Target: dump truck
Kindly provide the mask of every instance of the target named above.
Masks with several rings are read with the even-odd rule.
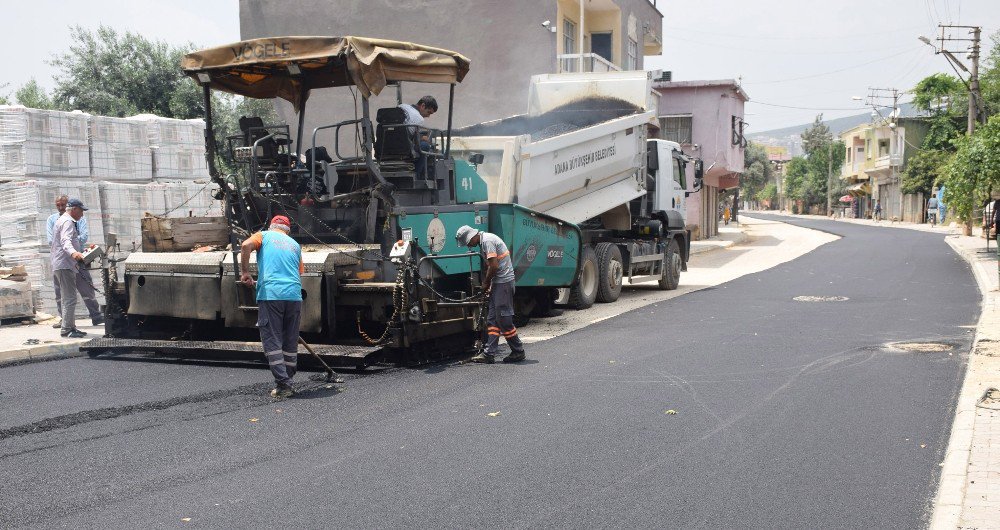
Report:
[[[687,191],[685,165],[695,163],[693,190],[701,188],[700,162],[684,155],[678,143],[647,138],[647,126],[655,120],[651,72],[623,72],[550,74],[533,76],[529,89],[528,113],[456,130],[451,152],[458,158],[479,156],[478,174],[487,181],[489,202],[517,204],[579,226],[583,240],[578,278],[571,288],[551,297],[576,309],[585,309],[597,302],[616,302],[624,285],[655,281],[661,289],[676,289],[690,253],[690,232],[684,227]],[[545,297],[522,298],[518,309],[522,316],[544,307]],[[559,250],[529,247],[517,249],[529,257],[542,253],[546,260]]]
[[[645,130],[652,115],[646,102],[611,102],[606,113],[581,112],[586,96],[567,92],[582,87],[580,78],[550,78],[551,83],[532,82],[538,98],[534,117],[575,116],[576,130],[550,129],[551,138],[535,141],[529,134],[474,136],[476,128],[466,128],[461,139],[451,130],[456,88],[469,70],[469,59],[453,51],[396,41],[350,37],[278,37],[251,40],[190,53],[182,59],[182,70],[202,87],[206,116],[206,157],[229,230],[229,247],[211,251],[135,252],[122,259],[109,255],[103,276],[108,300],[105,336],[82,347],[93,356],[140,351],[182,356],[241,356],[260,351],[256,328],[257,310],[253,289],[239,282],[238,245],[279,213],[292,219],[291,236],[303,245],[301,334],[331,363],[361,368],[376,362],[417,363],[476,349],[483,336],[485,305],[481,254],[458,246],[453,235],[462,224],[499,235],[512,250],[519,311],[526,316],[547,312],[563,292],[574,308],[617,297],[622,280],[657,279],[665,289],[675,287],[689,244],[676,208],[666,208],[668,184],[684,175],[676,144],[648,143]],[[291,103],[298,120],[296,130],[251,116],[240,119],[240,132],[219,143],[215,137],[211,104],[213,89],[253,98],[279,98]],[[448,84],[447,128],[439,130],[407,123],[398,105],[372,109],[375,98],[386,86],[395,88],[397,105],[408,83]],[[359,96],[355,108],[342,109],[343,121],[305,129],[305,108],[313,90],[349,88]],[[649,81],[642,72],[617,80],[620,85],[648,91]],[[216,161],[217,153],[237,169],[224,175]],[[599,91],[617,90],[612,85],[588,80]]]

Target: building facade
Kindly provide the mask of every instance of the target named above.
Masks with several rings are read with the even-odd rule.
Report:
[[[845,145],[845,161],[840,172],[848,195],[852,198],[847,215],[858,218],[871,218],[876,201],[880,202],[883,219],[897,219],[910,222],[923,222],[925,198],[920,194],[903,194],[901,188],[902,175],[908,161],[918,150],[929,129],[929,125],[924,119],[901,117],[892,121],[859,125],[841,133],[840,137]]]
[[[580,70],[642,70],[644,55],[660,55],[662,47],[662,16],[653,0],[511,0],[500,2],[441,0],[406,2],[382,0],[287,0],[280,2],[260,0],[240,0],[241,39],[294,35],[351,35],[407,41],[453,50],[471,58],[471,69],[464,82],[456,87],[454,125],[458,127],[524,113],[528,104],[528,84],[532,75]],[[351,94],[344,90],[319,92],[310,98],[306,129],[354,118],[354,103]],[[443,128],[447,125],[448,89],[437,85],[409,84],[402,88],[402,101],[413,103],[425,94],[436,96],[440,111],[428,120],[428,127]],[[386,90],[373,101],[376,107],[395,106],[396,90]],[[291,107],[278,105],[280,114],[291,123]]]
[[[704,187],[687,200],[687,223],[700,240],[718,234],[718,210],[720,193],[738,189],[740,176],[744,170],[744,150],[746,146],[744,114],[744,105],[750,98],[735,80],[656,82],[653,87],[659,94],[659,115],[660,137],[678,142],[687,155],[704,160]],[[693,181],[693,168],[689,166],[688,183],[690,191]]]

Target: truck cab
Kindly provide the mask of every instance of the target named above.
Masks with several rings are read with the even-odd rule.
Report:
[[[661,211],[665,213],[671,226],[678,225],[683,228],[686,218],[686,201],[689,194],[699,191],[702,186],[701,169],[701,160],[695,160],[684,154],[679,144],[675,142],[661,139],[649,139],[647,143],[647,174],[649,178],[647,188],[652,195],[653,211]],[[695,178],[693,190],[688,192],[686,166],[690,163],[695,164]]]

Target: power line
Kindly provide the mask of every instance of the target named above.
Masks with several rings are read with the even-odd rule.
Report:
[[[838,73],[883,61],[908,53],[912,53],[921,50],[911,49],[855,65],[831,71],[794,78],[766,81],[754,81],[744,82],[744,84],[772,84],[814,78]]]
[[[865,37],[870,36],[870,33],[852,33],[835,35],[815,36],[782,36],[760,35],[749,35],[735,34],[728,32],[714,32],[697,29],[693,29],[689,27],[669,26],[664,25],[664,30],[678,31],[709,35],[743,39],[764,40],[788,40],[798,42],[805,40],[830,40],[857,37]],[[923,29],[925,26],[913,26],[891,30],[879,31],[880,35],[908,32],[918,29]]]
[[[859,49],[851,50],[827,51],[791,51],[748,48],[743,46],[723,44],[712,42],[707,42],[670,35],[666,35],[662,38],[666,40],[675,40],[694,43],[700,45],[747,52],[787,55],[807,55],[811,56],[820,55],[836,55],[866,53],[877,51],[887,51],[884,47],[863,50]],[[912,47],[908,45],[902,48],[900,47],[889,49],[892,50],[899,50]]]
[[[861,111],[866,110],[866,107],[834,108],[804,107],[769,103],[751,100],[747,104],[757,104],[774,107],[802,110],[834,111],[843,110],[856,110]]]

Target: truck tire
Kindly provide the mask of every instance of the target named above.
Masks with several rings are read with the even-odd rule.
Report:
[[[586,309],[592,306],[597,299],[599,271],[596,254],[591,246],[587,245],[582,248],[580,262],[579,273],[575,283],[571,286],[568,306],[572,308],[578,310]]]
[[[675,239],[671,239],[668,244],[664,254],[664,259],[661,276],[658,283],[660,290],[673,290],[678,288],[681,269],[683,265],[678,243]]]
[[[599,274],[599,278],[597,294],[597,301],[603,303],[615,302],[621,295],[623,270],[621,252],[617,245],[605,242],[597,244],[596,251]]]

